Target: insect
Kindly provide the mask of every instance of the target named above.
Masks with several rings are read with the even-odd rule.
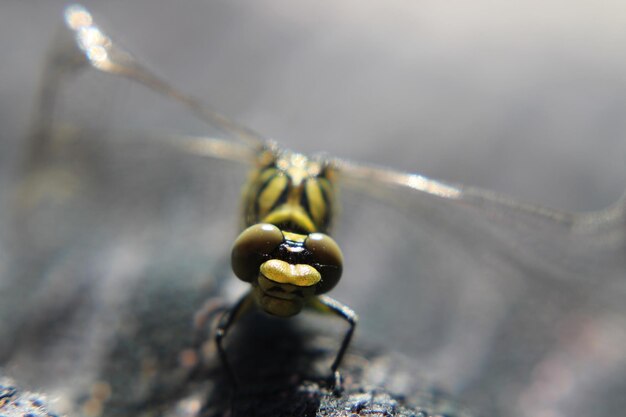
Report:
[[[334,196],[332,180],[332,167],[324,162],[313,161],[300,154],[280,151],[270,145],[258,158],[259,169],[252,175],[244,197],[244,220],[247,227],[236,240],[232,252],[232,267],[238,278],[253,285],[251,291],[240,300],[230,312],[223,316],[216,333],[216,340],[223,362],[227,363],[226,354],[222,346],[222,340],[234,320],[255,302],[264,311],[274,316],[289,317],[299,313],[305,305],[322,311],[337,314],[348,322],[349,327],[331,369],[335,377],[335,385],[339,386],[340,378],[337,370],[351,339],[358,318],[350,308],[331,298],[323,295],[334,287],[341,276],[343,265],[342,253],[335,241],[325,233],[330,226]]]
[[[352,167],[346,162],[312,159],[301,154],[282,150],[274,143],[264,141],[255,133],[206,108],[196,100],[177,91],[143,67],[127,52],[119,47],[93,23],[93,19],[86,9],[78,6],[68,8],[66,15],[67,26],[75,33],[76,42],[88,64],[101,71],[124,76],[143,83],[186,104],[211,123],[225,131],[235,133],[255,151],[257,168],[253,172],[244,192],[243,211],[243,222],[246,228],[235,241],[232,251],[232,268],[238,278],[251,284],[252,288],[220,319],[215,338],[222,361],[234,381],[234,374],[229,365],[222,339],[237,319],[255,304],[268,314],[283,317],[297,315],[305,306],[321,312],[334,314],[344,319],[349,326],[331,368],[335,386],[340,386],[339,366],[351,340],[357,321],[357,315],[347,306],[325,295],[338,283],[343,269],[343,255],[337,243],[327,234],[333,220],[335,200],[335,181],[336,171],[395,182],[446,198],[460,197],[459,189],[418,176],[406,175],[370,168]],[[230,143],[217,141],[216,145],[229,149]]]
[[[242,230],[233,252],[235,274],[253,285],[251,290],[221,323],[221,337],[251,305],[258,302],[275,314],[288,315],[312,304],[351,317],[349,310],[333,302],[314,287],[338,280],[343,250],[346,254],[344,272],[346,287],[340,286],[332,294],[354,306],[369,337],[380,334],[395,347],[404,344],[425,372],[452,387],[480,408],[493,396],[501,413],[523,415],[522,399],[537,399],[550,370],[563,377],[572,389],[559,395],[563,403],[576,404],[577,398],[596,398],[584,385],[610,381],[610,369],[621,363],[619,332],[610,332],[612,328],[623,328],[624,311],[618,302],[622,294],[616,284],[623,276],[623,215],[618,206],[600,212],[581,215],[519,203],[513,199],[478,189],[440,182],[422,176],[330,157],[315,159],[284,151],[254,132],[216,112],[157,77],[98,28],[85,8],[73,7],[66,14],[73,50],[63,49],[67,71],[91,68],[145,85],[170,100],[181,103],[216,130],[216,138],[160,134],[147,139],[200,158],[242,162],[256,167],[246,189],[250,212],[242,216]],[[103,209],[88,219],[67,214],[78,229],[89,230],[94,239],[62,246],[64,228],[32,221],[38,239],[51,260],[39,276],[50,278],[31,287],[41,288],[78,270],[111,280],[124,294],[147,293],[146,285],[128,286],[130,273],[118,274],[96,262],[78,263],[90,249],[117,266],[144,271],[160,261],[159,256],[146,259],[132,245],[137,238],[141,249],[149,244],[151,235],[142,240],[143,228],[132,229],[147,213],[122,222],[112,233],[109,220],[98,230],[98,222],[111,210]],[[391,232],[394,216],[389,215],[361,224],[361,239],[345,238],[342,232],[332,235],[341,245],[341,251],[329,238],[333,206],[340,199],[331,191],[336,186],[364,197],[359,207],[381,202],[395,207],[399,225]],[[84,342],[86,359],[76,363],[103,363],[93,345]],[[331,368],[337,370],[352,333],[351,324]],[[591,351],[585,341],[589,334],[613,350]],[[362,251],[358,262],[351,261],[354,247],[369,239],[371,251]],[[60,72],[51,71],[44,84],[56,89],[60,83]],[[51,145],[62,149],[73,131],[70,127]],[[326,261],[313,256],[318,242],[324,242]],[[92,310],[99,315],[105,305],[115,311],[116,304],[107,299]],[[296,183],[310,186],[288,188],[289,174],[298,176]],[[114,234],[107,251],[97,244]],[[143,144],[128,135],[124,146]],[[105,285],[94,288],[92,294],[107,294]],[[377,245],[389,250],[384,259],[376,250]],[[353,205],[346,210],[348,222],[354,217]],[[267,288],[266,273],[277,283]],[[233,240],[220,242],[226,252]],[[594,373],[576,372],[587,365]],[[173,169],[161,169],[171,176],[177,174]],[[288,280],[296,280],[304,288],[297,288]],[[147,314],[137,321],[148,322],[151,314]],[[132,182],[133,175],[126,175],[123,182]],[[73,351],[59,347],[55,353]],[[170,331],[177,327],[158,324]],[[71,189],[71,180],[61,183]],[[49,251],[56,243],[61,250]]]

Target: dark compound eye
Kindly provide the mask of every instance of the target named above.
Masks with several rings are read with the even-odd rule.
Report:
[[[316,292],[318,294],[324,293],[332,289],[337,283],[341,277],[343,265],[343,255],[337,243],[330,237],[322,233],[313,233],[307,236],[305,243],[305,247],[312,252],[315,265],[321,275],[321,282],[317,285]]]
[[[282,243],[284,238],[282,233],[278,227],[270,224],[257,224],[247,228],[239,235],[234,244],[231,254],[231,262],[232,268],[236,276],[242,280],[248,282],[252,282],[258,275],[260,266],[275,249]]]

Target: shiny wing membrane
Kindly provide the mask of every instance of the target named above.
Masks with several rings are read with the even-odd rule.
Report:
[[[164,351],[153,354],[153,361],[170,357],[189,344],[188,318],[202,301],[232,281],[227,254],[237,230],[237,205],[246,170],[231,161],[249,164],[264,141],[259,135],[212,110],[155,76],[99,29],[85,9],[73,5],[66,11],[67,30],[53,52],[44,80],[40,112],[27,154],[26,179],[17,187],[14,261],[7,281],[10,295],[0,308],[25,318],[1,326],[3,336],[20,334],[0,350],[8,369],[21,369],[19,377],[76,397],[84,381],[111,371],[101,364],[117,350],[134,323],[150,330],[152,336],[135,342],[147,350],[157,343]],[[344,279],[332,294],[361,314],[361,340],[410,355],[417,371],[448,389],[481,411],[506,415],[570,415],[575,411],[621,409],[620,396],[610,395],[626,388],[626,285],[626,226],[623,200],[600,212],[573,214],[517,202],[511,198],[479,189],[435,181],[426,177],[335,159],[341,190],[339,198],[342,208],[333,234],[346,255]],[[60,92],[70,75],[79,78],[88,67],[137,82],[181,105],[209,124],[213,138],[160,131],[148,134],[134,128],[111,131],[100,108],[90,112],[89,129],[58,122]],[[57,342],[60,333],[66,340],[82,340],[85,347],[67,350],[68,343]],[[41,368],[32,365],[32,357],[57,366],[42,375]],[[155,310],[164,311],[169,323],[152,323]],[[60,390],[55,382],[68,372],[75,377]],[[62,329],[48,329],[50,317],[57,317]],[[28,348],[33,342],[48,342],[48,348]],[[172,364],[156,362],[156,369],[170,369]],[[69,372],[66,368],[77,356],[81,359]],[[169,300],[155,307],[149,300]]]
[[[504,415],[533,415],[528,408],[567,415],[576,409],[616,407],[616,402],[607,398],[608,393],[621,386],[626,370],[626,352],[622,347],[626,339],[626,308],[623,303],[626,264],[624,199],[599,212],[573,214],[517,202],[511,198],[475,188],[441,183],[421,176],[347,163],[341,163],[346,193],[351,193],[348,221],[361,224],[364,233],[358,249],[354,251],[344,243],[346,259],[358,261],[345,267],[353,283],[339,299],[345,299],[358,311],[365,311],[364,323],[416,359],[423,373],[445,383],[481,409]],[[378,210],[371,198],[393,204],[393,210]],[[382,245],[392,248],[385,252],[379,250]]]

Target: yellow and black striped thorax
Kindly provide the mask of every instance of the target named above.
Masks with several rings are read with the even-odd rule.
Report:
[[[244,190],[243,213],[245,227],[260,223],[269,223],[275,225],[284,231],[305,234],[316,232],[326,233],[331,225],[335,208],[334,171],[331,164],[320,159],[313,159],[298,153],[279,150],[271,145],[259,154],[257,168],[251,173],[250,178]]]

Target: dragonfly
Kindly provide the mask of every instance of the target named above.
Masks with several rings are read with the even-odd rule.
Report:
[[[333,293],[359,311],[367,335],[381,333],[398,345],[414,343],[408,351],[418,359],[420,370],[451,383],[471,403],[479,408],[496,396],[499,412],[525,416],[523,402],[541,397],[541,384],[559,374],[572,390],[556,394],[555,403],[575,404],[574,393],[590,395],[585,385],[610,379],[610,370],[623,365],[620,332],[625,322],[619,283],[624,271],[623,201],[601,212],[574,214],[523,203],[489,191],[430,179],[425,176],[326,156],[316,159],[281,150],[277,145],[177,89],[154,74],[102,31],[83,7],[67,9],[65,40],[59,42],[43,81],[44,89],[37,131],[30,146],[29,172],[36,172],[50,154],[75,167],[79,175],[69,176],[57,167],[28,180],[21,207],[43,207],[41,216],[29,216],[20,235],[31,257],[34,244],[42,264],[32,286],[46,289],[45,283],[66,282],[62,288],[86,286],[75,270],[87,270],[84,274],[98,278],[92,301],[99,307],[80,311],[106,311],[112,318],[132,293],[149,293],[150,287],[131,278],[137,275],[166,275],[186,269],[192,283],[200,288],[207,277],[198,271],[206,265],[189,254],[211,236],[241,236],[236,242],[246,242],[249,234],[212,223],[199,233],[198,224],[210,222],[187,205],[182,187],[170,186],[166,195],[139,194],[147,182],[184,183],[187,175],[213,182],[215,175],[201,176],[207,168],[230,173],[230,163],[276,167],[294,159],[333,179],[346,197],[340,220],[361,226],[363,240],[344,240],[340,221],[334,235],[345,254],[344,281]],[[82,131],[71,125],[58,125],[56,112],[61,89],[69,76],[79,77],[88,69],[140,84],[205,121],[214,134],[209,136],[157,133]],[[325,231],[325,227],[295,227],[280,220],[278,230],[261,223],[269,234],[291,249],[306,246],[305,234]],[[81,360],[81,379],[99,373],[91,367],[103,361],[102,329],[84,335],[90,360]],[[168,241],[170,226],[182,223],[188,243],[171,242],[154,257],[150,252],[154,241]],[[131,174],[126,157],[135,165],[154,158],[160,162],[145,180],[138,174]],[[245,295],[220,325],[222,336],[253,298]],[[377,222],[359,210],[392,205],[394,213]],[[82,305],[80,294],[70,291],[55,293],[60,305]],[[336,372],[353,334],[351,325],[330,368]],[[249,282],[249,261],[234,261],[235,275]],[[66,312],[78,330],[92,329],[97,317],[79,320]],[[349,317],[352,311],[326,297],[324,305]],[[54,204],[61,204],[62,221],[45,220]],[[216,252],[232,246],[232,240],[221,239],[205,252]],[[167,280],[172,311],[179,281]],[[596,352],[585,345],[589,338],[600,340],[607,349]],[[159,221],[161,232],[152,229],[160,215],[153,206],[163,207],[168,223]],[[62,363],[64,349],[56,348],[48,361]],[[199,290],[196,298],[185,298],[183,302],[197,306],[204,296]],[[82,192],[90,196],[77,204],[66,204]],[[74,240],[68,236],[87,230],[90,238]],[[243,226],[255,227],[257,216],[247,216]],[[7,363],[19,369],[20,354]],[[54,181],[52,197],[42,186]],[[112,220],[123,205],[123,221]],[[64,318],[65,309],[59,307],[50,310]],[[170,210],[163,199],[181,205]],[[192,189],[200,195],[207,191],[193,184]],[[587,371],[601,366],[602,372],[592,375]],[[412,258],[410,265],[396,261],[400,258]],[[147,308],[143,318],[148,323],[152,311]],[[85,182],[97,175],[97,186]],[[174,258],[186,257],[185,266]]]

